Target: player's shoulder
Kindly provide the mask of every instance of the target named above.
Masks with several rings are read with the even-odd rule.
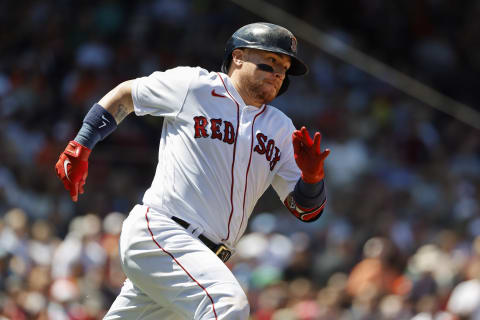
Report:
[[[178,66],[176,67],[165,71],[168,71],[180,73],[188,73],[195,74],[199,76],[219,77],[218,72],[210,71],[202,67],[198,66]]]
[[[194,67],[191,72],[195,72],[196,76],[194,80],[191,84],[191,89],[193,90],[197,89],[202,90],[206,88],[210,89],[213,86],[217,86],[222,87],[225,80],[224,81],[225,74],[223,78],[221,73],[216,71],[210,71],[204,68],[200,67]]]
[[[283,111],[272,105],[267,105],[266,107],[266,111],[268,114],[268,116],[273,118],[277,121],[284,123],[288,123],[288,124],[292,123],[292,121],[290,117],[286,115]]]
[[[197,67],[189,66],[179,66],[172,68],[161,71],[156,71],[152,73],[149,77],[153,79],[164,80],[168,79],[169,80],[184,82],[187,82],[194,86],[196,82],[197,83],[205,84],[212,81],[218,81],[219,76],[217,72],[211,72],[204,68],[196,66]]]
[[[149,76],[154,77],[163,77],[167,76],[174,77],[186,77],[190,76],[195,77],[202,77],[219,78],[219,72],[208,71],[207,69],[197,66],[196,67],[190,66],[176,66],[178,67],[168,68],[170,69],[160,70],[155,71]]]
[[[178,66],[173,68],[165,70],[164,72],[167,73],[185,76],[191,75],[192,76],[197,76],[200,74],[204,73],[205,70],[199,67],[185,66]]]
[[[218,80],[220,76],[219,72],[214,71],[210,71],[202,67],[198,66],[192,67],[194,66],[179,66],[174,68],[166,70],[165,72],[169,72],[179,74],[190,75],[195,76],[199,78],[201,78],[213,80]]]
[[[198,72],[199,77],[200,77],[213,81],[219,81],[219,79],[222,79],[221,72],[215,71],[210,71],[204,68],[200,67],[196,67],[196,69]],[[224,73],[223,75],[226,77],[227,77]]]

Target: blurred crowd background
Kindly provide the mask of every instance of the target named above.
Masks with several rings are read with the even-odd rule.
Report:
[[[288,92],[272,103],[291,117],[297,126],[305,125],[312,131],[321,130],[324,146],[332,150],[326,165],[328,204],[321,220],[305,225],[289,214],[272,190],[268,190],[256,208],[247,232],[228,265],[244,287],[250,300],[252,320],[261,320],[480,319],[480,132],[321,52],[299,39],[299,54],[312,69],[307,77],[293,78]],[[226,39],[242,25],[263,20],[228,1],[198,0],[116,1],[6,1],[0,1],[0,220],[0,319],[100,319],[111,304],[125,279],[118,261],[117,242],[123,219],[151,183],[158,154],[161,118],[128,116],[117,131],[97,146],[91,158],[85,193],[75,205],[54,175],[54,164],[67,142],[74,137],[87,110],[115,85],[123,81],[180,65],[200,66],[219,71]],[[480,74],[480,2],[472,0],[350,1],[344,0],[328,1],[304,0],[271,2],[347,43],[478,110],[480,99],[478,81]]]

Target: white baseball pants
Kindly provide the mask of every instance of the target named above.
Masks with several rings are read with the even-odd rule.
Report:
[[[142,205],[136,205],[123,224],[120,240],[120,254],[123,270],[128,278],[104,319],[140,319],[144,320],[157,319],[216,319],[241,320],[248,319],[249,307],[245,293],[229,269],[214,253],[188,231],[163,214]]]

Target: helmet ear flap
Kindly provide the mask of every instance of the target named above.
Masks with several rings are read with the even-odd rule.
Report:
[[[277,97],[284,93],[288,89],[290,81],[289,80],[288,74],[286,74],[281,87],[277,95]]]
[[[223,62],[221,66],[221,72],[227,74],[228,74],[228,70],[230,66],[231,60],[232,62],[231,54],[230,52],[230,58],[226,57]]]

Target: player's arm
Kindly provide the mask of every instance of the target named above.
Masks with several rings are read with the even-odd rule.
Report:
[[[84,193],[84,186],[88,173],[88,158],[94,146],[115,130],[118,124],[129,114],[133,111],[133,102],[131,94],[132,86],[132,80],[122,83],[109,92],[97,103],[88,112],[83,121],[82,126],[74,139],[68,143],[66,148],[61,154],[55,166],[57,175],[64,185],[69,192],[73,201],[78,201],[78,194]]]
[[[293,192],[288,195],[284,202],[287,208],[299,219],[305,222],[311,222],[317,220],[322,213],[326,202],[326,196],[324,180],[324,161],[331,151],[327,149],[322,152],[320,147],[321,139],[321,134],[317,132],[312,140],[306,128],[302,126],[302,129],[293,132],[292,139],[295,160],[302,173],[300,178],[297,183]]]
[[[116,87],[104,96],[98,103],[115,118],[117,125],[129,114],[134,110],[132,97],[131,93],[133,80],[129,80],[122,83]]]

